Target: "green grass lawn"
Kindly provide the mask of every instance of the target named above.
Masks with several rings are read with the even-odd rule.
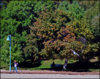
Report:
[[[87,71],[92,72],[100,72],[100,69],[90,69]]]
[[[25,68],[20,68],[18,67],[19,70],[46,70],[50,69],[51,63],[52,65],[53,60],[43,60],[41,63],[41,65],[37,67]],[[56,59],[54,60],[55,64],[62,64],[63,65],[65,61],[65,59],[61,60],[60,59]],[[100,68],[93,68],[91,67],[87,70],[90,72],[94,72],[92,71],[96,72],[99,72]],[[72,64],[78,61],[76,60],[70,59],[69,61],[68,59],[68,64]],[[71,69],[67,69],[66,71],[73,71]],[[81,69],[84,71],[86,69]],[[14,69],[13,66],[12,69]],[[95,61],[90,61],[93,62]],[[78,70],[77,68],[76,70]],[[97,61],[97,60],[96,59],[96,61]]]
[[[42,64],[38,67],[28,68],[20,68],[23,70],[24,69],[28,70],[26,69],[31,70],[41,70],[45,69],[43,70],[49,69],[51,64],[52,64],[53,60],[44,60],[40,63]],[[54,59],[55,64],[62,64],[63,65],[65,61],[65,59],[61,60],[60,59],[56,59],[55,61]],[[73,63],[77,61],[71,59],[67,62],[69,63]]]

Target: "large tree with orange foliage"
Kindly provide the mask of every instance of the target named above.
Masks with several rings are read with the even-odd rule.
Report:
[[[64,57],[73,58],[77,58],[77,56],[76,56],[72,53],[71,49],[75,50],[80,56],[83,56],[89,52],[91,47],[89,47],[89,41],[86,45],[86,40],[84,44],[83,42],[85,41],[82,41],[83,39],[88,40],[92,38],[93,38],[93,36],[91,32],[86,26],[86,22],[84,20],[76,21],[71,20],[67,13],[61,10],[53,10],[55,9],[47,10],[47,9],[39,13],[38,14],[38,18],[36,18],[36,22],[33,23],[33,26],[30,27],[32,31],[33,29],[37,37],[40,41],[39,42],[39,46],[38,46],[40,50],[39,51],[41,56],[48,59],[49,58],[66,58]]]

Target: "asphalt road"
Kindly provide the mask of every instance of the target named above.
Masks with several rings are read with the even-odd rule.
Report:
[[[1,73],[1,79],[9,79],[7,78],[12,79],[99,79],[99,75],[74,75],[60,74],[7,74]]]

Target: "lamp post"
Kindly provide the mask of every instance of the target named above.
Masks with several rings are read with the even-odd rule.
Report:
[[[9,41],[10,53],[10,63],[9,67],[10,73],[11,71],[11,35],[8,35],[7,40]]]

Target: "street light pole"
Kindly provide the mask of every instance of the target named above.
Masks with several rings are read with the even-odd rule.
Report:
[[[9,69],[11,73],[11,45],[10,47],[10,64]]]
[[[10,53],[10,63],[9,67],[10,73],[11,71],[11,35],[8,35],[7,40],[9,41]]]

